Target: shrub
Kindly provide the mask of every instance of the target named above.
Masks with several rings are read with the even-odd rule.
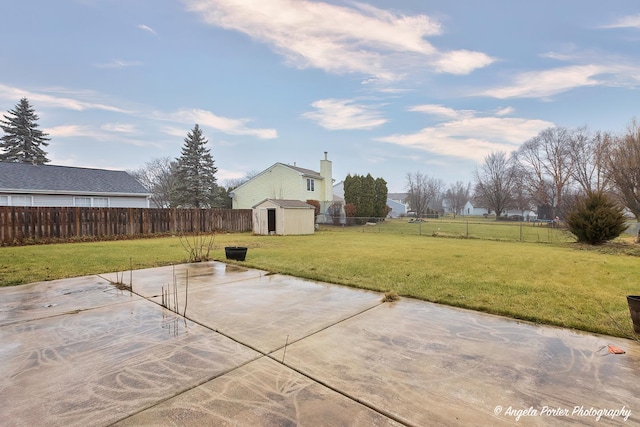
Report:
[[[313,200],[310,199],[306,200],[306,203],[311,205],[314,206],[315,210],[315,214],[313,214],[317,217],[319,215],[321,207],[320,202],[317,200]]]
[[[604,243],[617,237],[623,233],[626,228],[625,219],[622,213],[622,207],[617,205],[605,194],[601,192],[592,192],[578,200],[575,206],[568,214],[566,218],[566,224],[570,232],[576,236],[579,242],[595,245]]]
[[[354,218],[356,214],[356,207],[354,204],[350,203],[346,203],[344,207],[346,219],[347,219],[347,225],[353,225],[354,223]]]

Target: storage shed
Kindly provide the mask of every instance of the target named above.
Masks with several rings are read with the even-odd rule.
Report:
[[[253,233],[261,235],[294,235],[313,234],[315,226],[315,210],[314,206],[298,200],[289,200],[267,199],[253,206]]]

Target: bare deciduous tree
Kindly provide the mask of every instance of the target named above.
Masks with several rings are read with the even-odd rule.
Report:
[[[428,208],[432,206],[441,196],[443,184],[441,180],[429,176],[420,172],[413,173],[407,173],[406,189],[408,194],[407,199],[410,209],[414,211],[417,217],[421,217],[427,214]]]
[[[464,184],[461,180],[449,185],[445,195],[445,199],[447,202],[454,215],[454,219],[457,214],[461,214],[465,205],[469,198],[470,192],[470,183]]]
[[[493,152],[485,157],[484,162],[475,172],[475,181],[476,179],[475,193],[476,197],[489,209],[495,211],[497,218],[513,205],[514,197],[514,189],[517,178],[516,169],[512,160],[508,158],[506,152]]]
[[[606,132],[589,132],[585,126],[572,132],[570,154],[572,158],[573,169],[572,172],[573,178],[585,194],[604,192],[609,186],[609,180],[606,171],[606,163],[608,150],[611,140],[611,135]]]
[[[173,206],[171,199],[175,182],[175,174],[176,162],[167,157],[155,158],[145,163],[144,167],[128,172],[133,176],[150,191],[152,204],[160,208],[165,208]]]
[[[637,122],[633,120],[624,135],[613,138],[612,143],[607,162],[609,175],[621,200],[628,209],[633,213],[637,220],[640,220],[640,129]]]
[[[539,205],[548,205],[557,210],[563,208],[563,196],[573,174],[573,158],[571,154],[571,134],[566,128],[560,127],[546,128],[533,138],[525,142],[515,154],[519,164],[524,184],[532,199]]]
[[[260,172],[256,170],[252,170],[248,172],[242,177],[238,178],[225,179],[224,184],[228,191],[230,191],[242,185],[251,179],[259,174]]]

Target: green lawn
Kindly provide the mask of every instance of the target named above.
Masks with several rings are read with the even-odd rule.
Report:
[[[310,236],[254,236],[248,233],[216,235],[212,258],[224,261],[224,246],[249,246],[246,266],[312,279],[381,291],[394,291],[401,295],[548,324],[619,336],[633,336],[630,318],[625,298],[626,294],[640,294],[640,246],[621,242],[593,249],[571,243],[544,243],[435,237],[428,235],[364,232],[365,227],[327,227]],[[44,280],[117,271],[171,264],[185,261],[187,254],[177,237],[91,243],[80,243],[0,248],[0,285],[5,286]]]

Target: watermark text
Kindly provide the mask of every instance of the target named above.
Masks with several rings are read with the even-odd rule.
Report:
[[[584,406],[564,407],[547,406],[537,407],[516,407],[510,406],[504,407],[499,405],[494,408],[494,415],[514,418],[516,422],[525,417],[570,417],[593,418],[597,422],[604,418],[613,420],[617,418],[627,421],[631,415],[631,410],[623,406],[620,408],[601,408]]]

